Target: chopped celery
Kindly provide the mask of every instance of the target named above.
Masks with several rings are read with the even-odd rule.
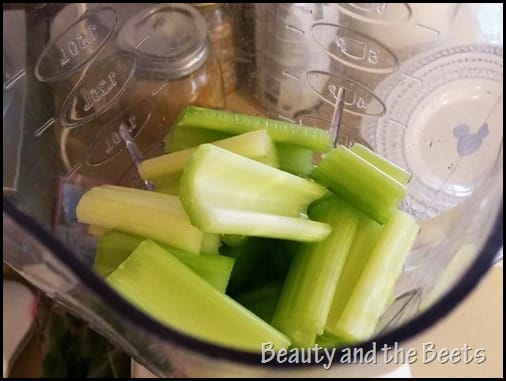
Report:
[[[355,234],[359,219],[359,212],[355,210],[342,201],[333,196],[329,196],[312,205],[309,212],[309,216],[314,219],[328,224],[332,227],[332,231],[328,237],[321,242],[301,245],[293,260],[273,319],[272,324],[291,339],[293,345],[304,347],[309,347],[313,346],[318,335],[323,334],[325,325],[335,289],[340,276]]]
[[[150,179],[155,187],[155,191],[161,193],[172,195],[177,195],[179,192],[179,185],[182,173],[177,173],[175,174],[162,176]]]
[[[202,240],[201,251],[202,253],[211,254],[219,254],[219,249],[221,245],[221,237],[219,234],[209,233],[204,233],[203,236]]]
[[[212,142],[212,144],[241,155],[258,161],[274,167],[278,167],[278,161],[275,147],[267,131],[265,130],[259,130],[246,133],[229,138]],[[139,173],[143,179],[152,179],[168,175],[172,175],[182,173],[191,156],[197,148],[195,147],[170,153],[146,160],[142,161],[139,166]]]
[[[169,132],[166,138],[165,148],[165,152],[170,153],[197,146],[201,144],[210,143],[219,140],[225,139],[235,135],[236,134],[199,128],[177,128],[174,126]]]
[[[128,234],[113,231],[109,231],[102,236],[98,242],[97,250],[94,263],[94,268],[101,276],[105,277],[119,266],[135,249],[139,244],[145,240],[144,238]],[[195,255],[164,245],[160,245],[168,251],[192,270],[220,291],[225,292],[233,267],[234,259],[223,256]]]
[[[385,223],[406,193],[406,186],[400,183],[344,146],[339,146],[326,155],[314,170],[311,175],[316,181],[328,187],[333,193],[382,224]]]
[[[281,292],[283,284],[281,281],[273,281],[271,282],[262,284],[262,285],[254,289],[242,293],[235,298],[239,303],[247,308],[265,321],[270,322],[274,314]]]
[[[307,176],[313,171],[313,151],[307,148],[288,144],[277,144],[276,147],[279,160],[279,168],[291,173],[302,176]]]
[[[327,348],[337,348],[346,346],[346,343],[341,340],[340,339],[330,335],[324,334],[325,335],[318,336],[316,340],[316,345],[317,343],[320,347]]]
[[[325,194],[327,189],[318,184],[236,154],[209,144],[203,144],[196,150],[185,170],[181,179],[179,196],[191,220],[192,224],[204,232],[289,239],[300,241],[318,241],[324,239],[330,232],[330,228],[327,224],[310,220],[303,216],[308,205]]]
[[[330,134],[324,130],[281,121],[220,110],[191,106],[187,106],[180,114],[173,128],[173,135],[168,137],[168,145],[171,146],[170,139],[177,139],[177,131],[188,128],[201,130],[203,129],[221,133],[236,134],[241,134],[249,131],[266,129],[269,133],[275,143],[291,144],[307,148],[317,152],[328,152],[331,148]],[[205,143],[202,139],[198,144]],[[181,148],[188,148],[189,146]]]
[[[380,317],[384,313],[402,269],[403,264],[413,245],[419,230],[419,226],[411,216],[397,209],[384,226],[377,242],[369,256],[357,282],[353,287],[352,291],[337,321],[329,319],[325,328],[327,332],[349,343],[355,343],[370,338],[374,331]]]
[[[353,242],[346,260],[344,267],[333,296],[331,306],[326,324],[331,326],[337,322],[352,293],[354,287],[358,281],[368,259],[380,237],[383,227],[370,218],[362,214],[360,218]]]
[[[354,143],[350,150],[352,151],[376,167],[392,177],[398,181],[403,184],[407,184],[411,178],[411,174],[406,170],[400,167],[371,150],[363,145],[358,143]]]
[[[112,186],[102,186],[93,188],[83,195],[78,204],[76,210],[78,221],[88,224],[154,239],[162,243],[193,253],[200,253],[203,233],[191,225],[189,218],[177,197],[149,191]]]
[[[287,348],[290,343],[289,339],[261,319],[229,297],[215,289],[167,251],[152,241],[148,240],[141,243],[127,259],[105,279],[109,285],[134,305],[162,323],[196,338],[227,347],[259,353],[264,342],[272,342],[275,348]]]
[[[222,236],[222,242],[231,247],[235,247],[240,246],[246,243],[248,239],[248,237],[241,235],[226,234]]]

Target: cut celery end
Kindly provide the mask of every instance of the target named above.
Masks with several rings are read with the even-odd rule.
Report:
[[[76,210],[77,218],[79,222],[119,231],[153,239],[165,244],[193,253],[200,253],[203,233],[192,225],[189,218],[177,197],[149,191],[106,186],[108,187],[95,187],[83,195],[78,204]]]
[[[229,297],[219,292],[157,244],[149,240],[141,243],[129,257],[114,271],[106,279],[109,285],[134,305],[162,323],[193,337],[226,347],[260,353],[263,343],[272,342],[275,348],[287,348],[290,344],[289,339]]]
[[[266,130],[259,130],[246,133],[229,138],[212,142],[212,144],[235,153],[245,156],[274,167],[278,167],[276,149],[269,134]],[[190,158],[197,148],[195,147],[170,153],[146,160],[142,161],[139,166],[139,173],[143,179],[151,179],[174,174],[182,173]]]
[[[282,294],[272,322],[273,326],[285,334],[292,340],[292,344],[302,347],[310,347],[314,345],[317,336],[323,334],[335,289],[343,268],[357,228],[359,219],[359,212],[355,210],[342,201],[333,196],[318,201],[310,208],[309,216],[315,220],[329,224],[333,230],[326,239],[320,242],[302,245],[296,254],[284,285]]]
[[[203,227],[201,215],[205,213],[205,209],[227,209],[297,217],[304,213],[309,203],[319,198],[326,193],[326,189],[322,186],[311,181],[280,170],[241,156],[212,145],[205,144],[200,146],[193,156],[185,170],[180,185],[180,197],[194,224],[208,232],[217,232]],[[243,234],[239,232],[231,232],[227,230],[222,234]],[[209,218],[212,213],[207,213]]]
[[[165,151],[169,153],[178,151],[189,148],[198,146],[198,145],[212,142],[228,138],[235,134],[199,128],[179,128],[173,127],[167,136],[166,139]]]
[[[419,226],[411,216],[401,211],[395,211],[384,226],[380,236],[343,310],[336,324],[326,326],[326,330],[337,337],[351,343],[369,339],[373,334],[380,318],[386,308],[406,258],[411,250],[419,230]]]
[[[403,184],[407,184],[411,178],[411,174],[406,170],[400,167],[381,156],[376,153],[363,145],[358,143],[354,143],[350,150],[352,151],[373,165],[398,181]]]
[[[345,147],[339,146],[326,155],[312,173],[311,177],[321,184],[326,186],[339,197],[377,221],[382,224],[386,222],[406,193],[406,187],[353,152]]]
[[[160,245],[179,260],[221,292],[225,292],[230,278],[234,263],[234,259],[222,256],[195,255],[164,245]],[[98,243],[94,264],[94,269],[104,278],[117,268],[135,249],[139,244],[145,240],[144,238],[128,234],[112,231],[104,234],[101,238]]]
[[[208,233],[204,233],[203,236],[201,248],[201,252],[204,253],[212,255],[219,254],[219,249],[221,245],[221,235],[217,234]]]
[[[276,120],[236,113],[228,111],[218,110],[192,106],[187,106],[180,114],[173,128],[176,130],[183,130],[187,128],[196,129],[205,129],[218,132],[232,134],[241,134],[249,131],[258,130],[267,130],[275,143],[279,143],[296,145],[310,149],[317,152],[328,152],[331,148],[330,134],[324,130]],[[174,138],[178,137],[174,132]]]
[[[356,232],[348,255],[332,299],[331,307],[327,319],[326,326],[331,327],[336,325],[352,293],[353,289],[360,278],[362,272],[381,234],[383,227],[370,218],[362,214],[360,217]]]
[[[313,164],[313,151],[310,149],[298,146],[285,144],[277,144],[276,147],[279,160],[279,168],[288,172],[301,176],[308,176],[312,171],[314,167]]]

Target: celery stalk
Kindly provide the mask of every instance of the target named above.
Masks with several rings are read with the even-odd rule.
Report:
[[[331,327],[336,324],[344,309],[352,293],[353,289],[360,278],[362,272],[381,234],[383,227],[370,218],[362,214],[360,218],[354,239],[347,258],[344,267],[333,296],[331,306],[326,324],[327,327]]]
[[[303,147],[286,144],[277,144],[276,147],[279,160],[279,168],[291,173],[301,176],[307,176],[313,171],[313,150]]]
[[[274,167],[278,167],[276,149],[267,131],[265,130],[258,130],[212,142],[212,144],[241,155],[258,161]],[[139,173],[143,179],[151,179],[163,176],[182,173],[190,158],[198,147],[193,147],[159,156],[154,158],[142,161],[139,166]]]
[[[351,152],[352,151],[376,167],[392,177],[398,181],[403,184],[407,184],[411,178],[411,174],[406,170],[400,167],[381,156],[376,153],[363,145],[355,142],[351,148]]]
[[[155,187],[155,191],[161,193],[172,195],[177,195],[179,192],[179,183],[183,172],[174,174],[162,176],[150,179],[153,183]]]
[[[176,131],[188,128],[195,129],[203,129],[219,133],[240,134],[251,131],[266,129],[275,143],[291,144],[307,148],[317,152],[328,152],[331,148],[330,136],[328,132],[324,130],[276,120],[253,116],[226,111],[192,106],[187,106],[180,114],[173,128],[173,136],[168,138],[169,144],[171,139],[177,138]]]
[[[221,245],[221,237],[219,234],[209,233],[204,233],[203,235],[201,247],[201,252],[204,253],[214,255],[219,254],[219,249]]]
[[[228,138],[236,134],[199,128],[177,128],[174,126],[169,132],[166,138],[165,147],[165,152],[170,153],[197,146],[201,144],[209,143]]]
[[[152,241],[148,240],[141,243],[129,257],[114,271],[106,278],[106,282],[125,298],[140,309],[159,321],[177,330],[199,339],[227,347],[259,353],[264,342],[272,342],[275,348],[286,348],[290,343],[289,339],[229,297],[219,292],[187,267],[167,251]]]
[[[344,265],[355,234],[359,219],[359,212],[350,207],[344,202],[333,196],[331,196],[317,202],[310,210],[310,217],[322,222],[328,223],[332,229],[331,234],[322,242],[301,245],[292,263],[272,322],[273,326],[285,334],[292,340],[292,344],[301,347],[309,347],[313,346],[318,335],[323,334],[325,325],[335,289]]]
[[[385,223],[406,193],[406,186],[400,183],[344,146],[339,146],[327,154],[311,174],[314,179],[327,187],[338,196],[380,223]]]
[[[135,249],[139,244],[145,240],[144,238],[128,234],[113,231],[109,231],[102,236],[98,242],[96,254],[93,267],[101,276],[105,277],[119,266]],[[225,292],[233,267],[234,259],[223,256],[194,255],[165,245],[160,245],[168,251],[192,270],[220,291]]]
[[[371,338],[380,317],[384,312],[390,299],[406,258],[413,245],[419,230],[419,226],[411,216],[401,211],[396,210],[392,215],[383,228],[381,234],[364,267],[337,321],[328,321],[326,327],[327,332],[349,343],[353,343]]]
[[[311,202],[323,196],[326,192],[325,188],[310,181],[244,157],[209,144],[200,146],[193,155],[183,174],[180,185],[180,198],[193,224],[203,232],[289,239],[300,241],[316,241],[324,239],[330,233],[330,228],[327,224],[309,220],[302,216]]]
[[[76,208],[77,217],[79,222],[88,224],[154,239],[162,243],[193,253],[200,253],[203,233],[192,225],[189,218],[177,197],[149,191],[118,187],[104,186],[93,188],[82,196]]]

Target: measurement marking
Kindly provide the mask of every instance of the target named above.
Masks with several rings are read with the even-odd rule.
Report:
[[[150,35],[149,34],[147,35],[138,42],[135,46],[136,50],[137,49],[148,39]]]
[[[419,83],[423,83],[423,80],[421,79],[408,74],[404,74],[403,72],[402,77],[403,77],[414,81]]]
[[[389,120],[390,122],[398,125],[404,128],[407,128],[407,125],[404,123],[403,123],[391,118],[389,118]]]
[[[440,31],[439,30],[428,26],[423,24],[417,23],[416,25],[419,27],[423,28],[439,36],[440,35]]]
[[[51,118],[43,124],[40,128],[35,131],[34,135],[37,137],[41,136],[47,129],[55,123],[55,119],[53,118]]]
[[[283,70],[282,72],[282,76],[283,75],[292,79],[296,80],[300,80],[300,76],[298,76],[294,74],[292,74]]]
[[[278,118],[292,123],[294,123],[296,122],[292,119],[288,117],[284,116],[280,114],[278,114]]]
[[[286,27],[286,28],[294,31],[300,34],[304,35],[305,33],[305,31],[299,28],[292,25],[287,24]]]
[[[155,89],[152,93],[153,96],[157,95],[166,85],[167,87],[168,81],[166,81],[162,83],[159,87]]]
[[[81,163],[79,163],[73,167],[65,177],[64,181],[69,181],[72,177],[81,167],[82,166]]]
[[[9,90],[15,83],[16,82],[26,74],[27,73],[23,70],[20,70],[19,72],[15,74],[15,75],[5,82],[4,81],[4,85],[3,85],[5,90]]]

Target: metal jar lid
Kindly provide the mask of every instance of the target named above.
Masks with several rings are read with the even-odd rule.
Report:
[[[130,18],[120,30],[118,36],[118,44],[120,48],[135,54],[138,60],[137,65],[139,71],[149,75],[153,74],[168,79],[175,79],[183,77],[199,69],[206,62],[210,49],[210,44],[207,34],[207,24],[202,15],[192,7],[184,4],[168,3],[150,7]]]

